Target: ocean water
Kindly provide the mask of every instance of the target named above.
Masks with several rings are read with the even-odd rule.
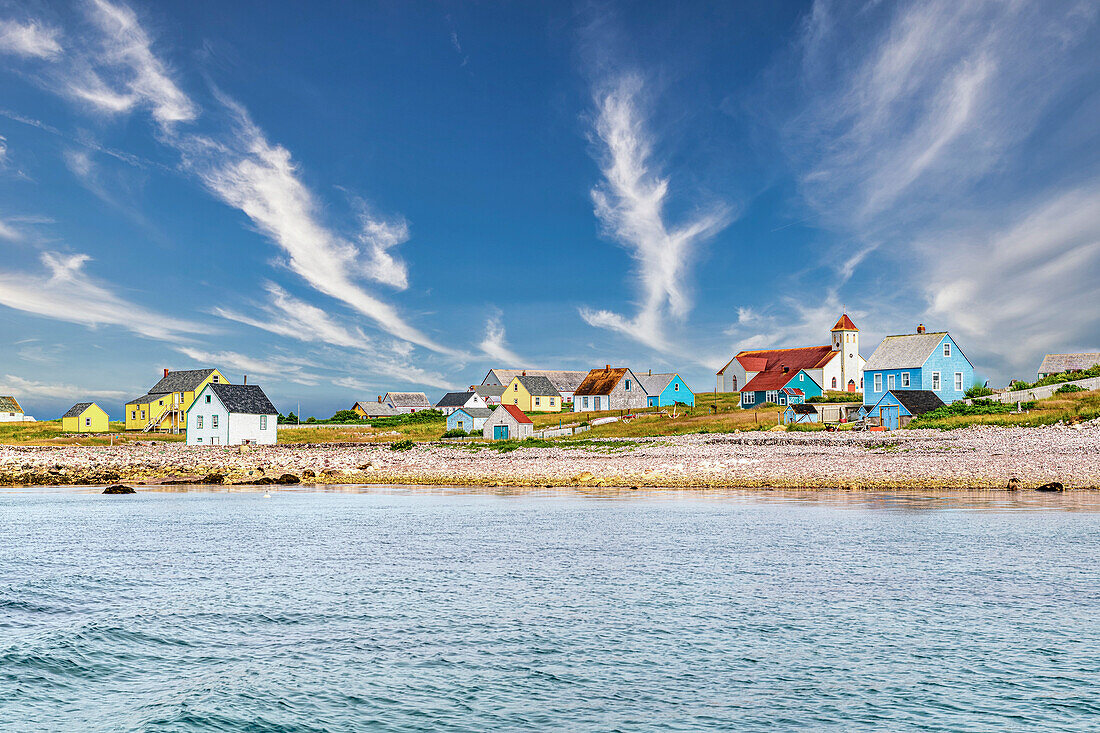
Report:
[[[220,490],[105,496],[72,489],[0,490],[0,731],[885,731],[1100,730],[1100,496],[1090,493],[1056,496],[991,494],[899,495],[696,492],[481,494],[396,488],[232,493]]]

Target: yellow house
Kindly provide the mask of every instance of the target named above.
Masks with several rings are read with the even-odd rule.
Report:
[[[186,432],[186,410],[193,403],[196,396],[208,383],[230,383],[217,369],[206,369],[173,371],[165,369],[161,380],[151,388],[147,394],[127,402],[125,408],[125,425],[127,430],[166,432]]]
[[[524,412],[556,412],[562,410],[562,398],[560,393],[546,376],[529,376],[522,374],[514,377],[507,386],[501,398],[501,404],[514,405]]]
[[[64,432],[108,432],[108,414],[93,402],[86,402],[76,404],[62,416],[62,428]]]

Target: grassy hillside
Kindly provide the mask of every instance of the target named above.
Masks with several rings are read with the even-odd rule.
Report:
[[[120,421],[109,422],[110,433],[102,434],[64,434],[60,420],[13,423],[0,423],[0,444],[9,445],[81,445],[88,446],[107,445],[139,441],[150,441],[179,442],[185,440],[183,435],[124,432],[124,423]]]
[[[918,428],[956,429],[973,425],[1032,426],[1050,425],[1059,422],[1077,422],[1100,417],[1100,390],[1061,394],[1036,402],[1032,409],[1019,414],[1011,413],[976,415],[960,415],[938,418],[914,420],[909,427]]]

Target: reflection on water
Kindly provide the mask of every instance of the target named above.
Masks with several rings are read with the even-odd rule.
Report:
[[[104,497],[94,489],[15,489],[0,491],[0,730],[332,731],[337,730],[842,730],[941,731],[1018,729],[1088,731],[1100,728],[1100,569],[1100,492],[871,492],[460,488],[456,487],[172,487]]]

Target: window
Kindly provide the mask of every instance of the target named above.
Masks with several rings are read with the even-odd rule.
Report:
[[[196,442],[201,444],[203,441],[202,437],[198,437],[196,440]]]
[[[218,429],[218,420],[219,416],[216,414],[211,416],[211,429]]]
[[[212,382],[214,383],[218,383],[219,381],[219,376],[216,374],[212,376]]]
[[[158,402],[158,406],[162,406],[164,405],[164,401],[163,400],[159,400]]]
[[[777,402],[777,391],[766,391],[766,401],[774,403]]]
[[[196,418],[196,428],[199,429],[203,429],[203,421],[204,419],[202,415],[197,415]]]
[[[679,391],[679,383],[677,382],[675,383],[674,384],[674,391]]]
[[[260,430],[267,430],[268,415],[260,415]]]
[[[141,410],[141,419],[145,420],[145,410]]]
[[[786,398],[782,396],[780,396],[778,400],[778,405],[782,406],[786,405]]]
[[[831,381],[831,388],[835,390],[837,387],[837,378],[834,376]]]
[[[536,396],[535,399],[535,404],[536,406],[540,406],[541,404],[541,398]]]
[[[514,383],[516,384],[513,384],[513,391],[518,391],[518,383]]]
[[[206,404],[210,404],[211,402],[211,397],[210,395],[206,395],[205,398],[205,402]]]
[[[875,373],[873,377],[874,382],[874,392],[882,392],[882,373]]]
[[[518,406],[518,398],[514,398],[513,400],[513,404],[516,406]]]
[[[941,387],[940,380],[940,373],[935,371],[931,373],[931,385],[933,391],[939,391]]]
[[[743,395],[745,405],[746,404],[755,404],[755,392],[748,392]]]
[[[737,391],[737,378],[735,375],[733,378],[732,376],[732,381],[731,385],[732,391]]]
[[[800,372],[799,375],[799,380],[800,382],[804,382],[805,374]]]
[[[910,376],[909,372],[901,372],[901,385],[904,389],[910,387]]]
[[[860,388],[862,391],[863,387],[863,377],[861,377],[860,382]]]
[[[626,381],[625,379],[625,390],[627,391],[631,391],[631,380],[627,379]]]
[[[943,353],[944,357],[951,357],[951,346],[950,342],[945,342],[943,345]]]
[[[133,410],[132,412],[131,410],[131,419],[136,419],[137,412],[135,411],[137,410]]]
[[[963,373],[959,372],[954,372],[954,387],[955,391],[959,392],[963,392]]]
[[[895,387],[895,375],[891,374],[887,376],[887,386],[888,390],[893,390]]]
[[[90,418],[85,417],[85,426],[90,426],[91,423]]]
[[[588,409],[589,405],[589,399],[586,395],[584,398],[583,396],[583,407]]]
[[[555,406],[555,398],[551,397],[549,399],[549,404],[551,407]]]

